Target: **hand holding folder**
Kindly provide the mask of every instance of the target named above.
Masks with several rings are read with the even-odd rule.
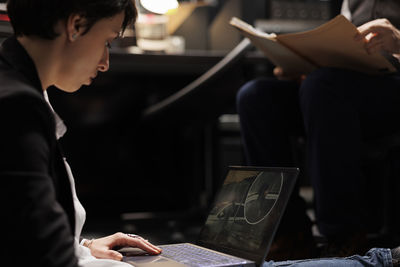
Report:
[[[256,47],[262,51],[273,64],[282,68],[287,74],[306,74],[319,67],[335,67],[353,70],[371,74],[383,74],[396,72],[396,68],[382,55],[378,53],[369,54],[365,48],[363,40],[356,40],[355,36],[360,33],[356,27],[342,15],[338,16],[315,29],[303,32],[278,35],[274,34],[267,34],[258,30],[241,20],[235,17],[231,19],[230,24],[238,29],[245,36],[249,38]]]

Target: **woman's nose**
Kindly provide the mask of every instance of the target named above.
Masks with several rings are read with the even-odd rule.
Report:
[[[99,71],[104,72],[108,71],[109,67],[109,53],[108,49],[105,49],[103,56],[101,59],[100,63],[99,61],[98,69]]]

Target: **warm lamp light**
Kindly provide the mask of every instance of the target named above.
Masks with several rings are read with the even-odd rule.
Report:
[[[140,0],[140,2],[143,8],[144,8],[151,12],[159,14],[166,14],[169,10],[178,8],[179,4],[177,0]]]

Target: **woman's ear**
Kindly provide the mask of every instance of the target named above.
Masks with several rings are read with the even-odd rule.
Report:
[[[76,40],[78,37],[84,33],[86,26],[86,19],[84,18],[80,15],[76,14],[73,14],[68,17],[68,19],[66,23],[66,31],[68,40],[72,42]]]

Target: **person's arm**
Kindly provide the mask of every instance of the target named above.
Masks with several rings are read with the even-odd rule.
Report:
[[[74,267],[78,266],[74,248],[74,240],[66,214],[61,206],[57,201],[54,182],[50,176],[50,162],[49,129],[50,125],[46,118],[45,110],[35,103],[35,99],[26,98],[25,100],[18,99],[11,101],[1,101],[0,106],[0,200],[2,214],[1,218],[3,227],[2,242],[2,263],[8,262],[4,266],[11,266]]]
[[[365,48],[369,54],[376,53],[382,51],[392,54],[396,57],[398,57],[400,53],[400,31],[390,23],[390,21],[386,19],[378,19],[366,23],[358,27],[359,33],[355,38],[359,41],[364,40],[365,44]]]

